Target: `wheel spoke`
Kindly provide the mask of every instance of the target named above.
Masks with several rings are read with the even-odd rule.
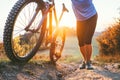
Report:
[[[20,57],[24,57],[28,56],[28,55],[35,46],[37,42],[38,38],[36,38],[34,34],[25,30],[25,28],[29,23],[32,18],[32,17],[36,11],[35,11],[37,7],[37,4],[34,2],[32,2],[28,4],[23,8],[22,9],[18,15],[16,21],[14,28],[13,35],[14,44],[12,45],[14,45],[14,49],[16,53],[16,55]],[[38,26],[38,22],[39,24],[40,19],[35,19],[31,26],[30,25],[30,29],[36,29]],[[41,13],[38,14],[36,18],[40,18],[42,17],[38,17],[41,16]],[[39,36],[38,33],[37,36]],[[16,41],[17,40],[19,41]]]

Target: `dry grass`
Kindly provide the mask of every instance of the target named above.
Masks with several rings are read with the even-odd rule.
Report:
[[[5,50],[3,48],[3,43],[0,43],[0,52]]]
[[[60,59],[59,58],[58,62],[63,62],[68,63],[76,61],[78,61],[78,56],[73,55],[75,56],[71,55],[62,55]],[[34,62],[38,61],[42,61],[40,60],[45,61],[50,61],[49,54],[45,54],[44,52],[44,54],[40,53],[39,55],[39,53],[35,55],[30,61]],[[5,54],[4,48],[3,47],[3,43],[0,43],[0,61],[9,61],[9,60]]]
[[[102,55],[98,55],[100,56],[96,56],[95,60],[103,63],[109,62],[107,63],[115,63],[120,62],[120,55],[108,55],[110,56]]]
[[[69,55],[65,54],[67,55],[62,55],[61,57],[57,62],[69,63],[74,62],[78,62],[80,58],[78,57],[80,56],[74,56],[76,55],[72,56],[74,55]],[[30,61],[34,62],[45,61],[50,61],[49,54],[44,54],[46,53],[42,54],[43,53],[39,54],[36,54]]]
[[[120,55],[116,55],[112,56],[113,55],[109,56],[111,55],[107,56],[103,55],[98,55],[100,56],[97,56],[94,58],[95,60],[103,63],[110,62],[120,62]],[[81,59],[80,56],[75,55],[77,56],[73,55],[62,55],[60,59],[57,61],[62,62],[68,63],[72,62],[76,62],[80,60]],[[49,54],[37,54],[30,60],[33,61],[42,61],[40,60],[46,61],[50,61],[49,56]],[[0,43],[0,61],[6,61],[10,60],[6,57],[5,52],[3,47],[3,43]]]
[[[6,55],[5,56],[4,46],[3,48],[3,43],[0,43],[0,62],[3,61],[8,61],[8,59]]]

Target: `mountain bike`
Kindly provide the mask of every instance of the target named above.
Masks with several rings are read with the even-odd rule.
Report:
[[[65,36],[65,31],[64,29],[59,27],[59,23],[62,17],[64,12],[66,11],[69,12],[63,3],[63,8],[61,14],[59,18],[57,17],[56,8],[54,0],[45,0],[47,1],[41,0],[18,0],[12,8],[7,18],[5,25],[3,37],[5,51],[7,56],[12,62],[19,63],[25,63],[29,61],[37,52],[38,50],[49,49],[50,51],[50,60],[55,63],[61,56],[62,51],[64,46],[65,40],[66,34]],[[53,24],[53,17],[54,17],[56,25],[54,27]]]

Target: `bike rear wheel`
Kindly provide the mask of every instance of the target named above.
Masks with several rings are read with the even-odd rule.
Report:
[[[60,59],[64,46],[65,42],[66,34],[65,30],[62,28],[58,28],[53,36],[53,37],[50,49],[50,59],[52,63],[56,63],[57,60]]]
[[[42,42],[42,38],[43,39],[46,27],[46,25],[45,25],[43,21],[43,23],[39,30],[37,31],[33,31],[39,27],[39,25],[38,27],[40,21],[41,21],[43,13],[42,12],[43,5],[42,0],[18,0],[14,6],[13,7],[9,14],[7,19],[6,22],[4,30],[4,38],[3,36],[4,46],[6,54],[11,61],[18,63],[24,63],[29,61],[35,54],[39,48]],[[30,26],[29,29],[34,30],[32,31],[28,31],[30,30],[26,31],[25,29],[26,27],[30,22],[34,15],[37,10],[39,10],[39,11],[36,16],[34,20]]]

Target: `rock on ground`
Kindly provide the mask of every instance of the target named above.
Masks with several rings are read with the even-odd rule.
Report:
[[[110,66],[104,66],[106,67],[102,66],[94,65],[94,70],[85,70],[87,69],[80,70],[79,67],[79,63],[68,63],[70,64],[59,62],[61,63],[57,63],[57,65],[54,65],[49,62],[45,61],[47,62],[30,62],[24,65],[12,64],[14,63],[8,62],[0,62],[0,80],[119,80],[120,78],[120,69],[115,70],[111,70],[111,68],[109,71],[109,67]],[[108,69],[106,69],[107,67]],[[115,69],[114,67],[113,69]]]

